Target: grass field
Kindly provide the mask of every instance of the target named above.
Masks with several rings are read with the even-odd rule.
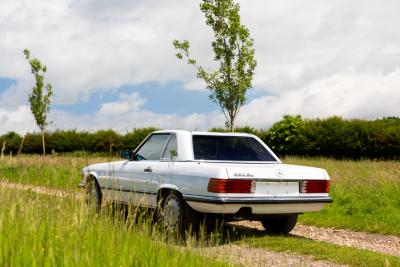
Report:
[[[335,202],[318,213],[308,213],[300,216],[300,221],[305,224],[346,228],[365,231],[400,235],[400,162],[392,161],[372,161],[368,160],[356,161],[337,160],[321,158],[303,158],[291,157],[284,159],[285,163],[306,165],[326,168],[332,179],[331,194]],[[0,178],[8,181],[39,185],[44,185],[55,188],[72,189],[76,190],[80,177],[80,169],[90,163],[107,161],[107,158],[96,157],[90,158],[67,156],[52,156],[44,157],[24,155],[10,159],[6,158],[0,162]]]
[[[131,218],[125,219],[111,215],[107,209],[100,214],[88,210],[85,204],[73,198],[64,198],[42,195],[27,191],[21,191],[2,188],[0,192],[0,246],[0,266],[209,266],[232,266],[228,263],[224,263],[215,260],[215,255],[197,255],[192,249],[196,247],[216,246],[231,242],[240,246],[263,248],[279,252],[294,253],[310,256],[316,259],[329,261],[354,266],[400,266],[400,258],[358,249],[343,247],[326,243],[300,238],[290,237],[261,235],[253,236],[234,231],[227,235],[223,231],[212,239],[189,240],[188,246],[177,246],[174,242],[166,241],[161,233],[154,230],[147,220],[137,222]]]
[[[306,224],[344,228],[380,233],[400,235],[400,162],[392,161],[357,161],[335,160],[320,158],[311,159],[309,158],[286,158],[283,162],[288,163],[320,167],[326,169],[330,175],[331,179],[331,195],[335,202],[318,213],[308,213],[300,216],[300,221]]]
[[[62,189],[77,189],[80,178],[80,170],[86,165],[94,163],[107,161],[108,159],[104,157],[97,157],[61,156],[48,156],[44,157],[35,155],[25,155],[11,158],[7,157],[0,162],[0,178],[7,181],[26,184],[41,185]]]
[[[227,266],[215,260],[194,255],[190,250],[184,250],[161,241],[162,237],[154,231],[150,231],[150,224],[146,223],[137,224],[132,220],[119,220],[112,217],[91,213],[84,204],[73,199],[53,197],[40,195],[30,192],[21,192],[13,190],[0,189],[0,266],[153,266]]]
[[[123,220],[117,220],[109,216],[91,216],[84,204],[73,199],[38,195],[32,192],[21,192],[2,188],[0,192],[0,255],[0,266],[52,266],[56,265],[75,266],[178,266],[223,266],[224,264],[211,259],[198,256],[192,253],[190,249],[183,250],[164,241],[163,237],[150,231],[149,223],[138,224]],[[302,215],[300,221],[307,224],[338,227],[400,235],[399,224],[400,162],[350,161],[339,161],[328,159],[316,159],[286,158],[283,162],[322,167],[327,169],[332,179],[332,195],[335,202],[320,212]],[[89,158],[66,156],[39,157],[35,156],[21,156],[16,158],[0,160],[0,177],[4,180],[71,190],[76,190],[80,177],[80,169],[89,163],[107,161],[106,157]],[[380,266],[385,265],[400,266],[399,258],[363,250],[339,246],[300,238],[262,235],[263,236],[243,236],[222,241],[283,252],[288,252],[309,255],[315,258],[356,266]],[[208,242],[199,240],[203,245]]]

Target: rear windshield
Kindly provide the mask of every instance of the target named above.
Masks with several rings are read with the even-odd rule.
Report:
[[[211,160],[234,161],[276,161],[276,159],[255,139],[251,137],[229,136],[217,136],[193,135],[193,140],[194,158],[197,160]]]

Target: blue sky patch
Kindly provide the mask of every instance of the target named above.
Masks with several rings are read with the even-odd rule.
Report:
[[[0,77],[0,93],[1,93],[7,90],[8,88],[17,83],[18,82],[14,79],[2,77]]]
[[[129,85],[122,86],[115,90],[104,90],[98,91],[92,94],[87,102],[81,102],[70,105],[54,105],[53,108],[66,111],[76,115],[93,114],[97,112],[103,103],[118,101],[120,94],[131,94],[135,92],[139,93],[140,97],[147,100],[142,109],[148,111],[165,114],[169,114],[186,115],[194,113],[208,113],[216,110],[219,111],[219,106],[209,100],[209,91],[193,91],[185,90],[182,83],[175,82],[165,84],[153,83],[147,83],[133,86]],[[248,91],[248,102],[254,99],[266,94],[260,90],[253,90]]]

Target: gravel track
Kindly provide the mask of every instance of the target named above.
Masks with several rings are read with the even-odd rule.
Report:
[[[325,227],[309,226],[298,224],[291,232],[290,236],[315,240],[322,241],[338,245],[368,250],[376,252],[400,257],[400,237],[391,235],[375,234],[344,229],[328,228]],[[253,229],[256,231],[263,231],[264,229],[260,222],[256,221],[241,221],[232,223],[231,224],[245,227]]]
[[[301,225],[297,224],[290,236],[328,242],[342,246],[358,248],[400,257],[400,237],[396,236],[369,233],[340,229]],[[326,261],[316,261],[311,257],[299,255],[269,251],[264,249],[230,244],[215,247],[193,248],[193,249],[203,255],[215,257],[228,262],[245,266],[343,266]],[[43,186],[38,186],[12,183],[4,181],[0,181],[0,187],[21,190],[33,191],[37,193],[61,197],[74,196],[79,199],[83,199],[83,194],[77,192],[53,189]],[[265,230],[259,221],[242,221],[230,223],[229,224],[236,227],[237,231],[249,234],[258,233]]]

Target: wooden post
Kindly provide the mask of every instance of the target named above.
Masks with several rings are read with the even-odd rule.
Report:
[[[26,135],[24,135],[21,141],[17,154],[18,156],[22,151],[25,138]]]

